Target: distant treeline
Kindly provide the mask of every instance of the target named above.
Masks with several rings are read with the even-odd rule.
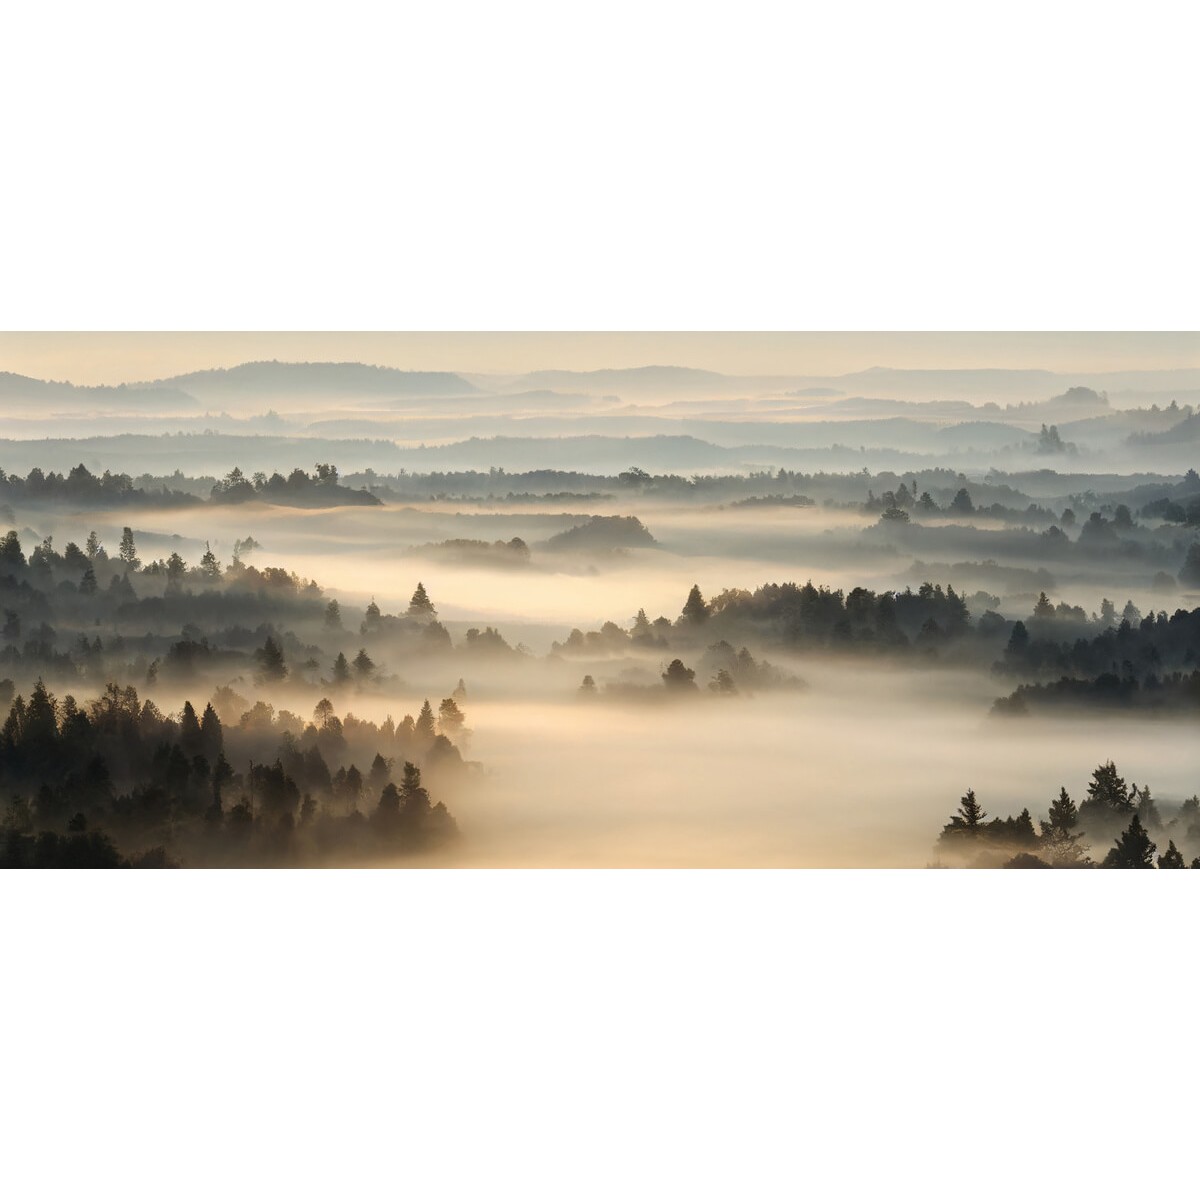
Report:
[[[259,472],[247,479],[236,466],[222,479],[214,481],[187,478],[179,472],[167,477],[105,473],[96,476],[81,463],[66,474],[32,468],[24,478],[0,470],[0,501],[11,503],[67,502],[77,506],[112,507],[193,507],[205,503],[204,489],[209,503],[232,504],[257,500],[280,505],[309,507],[355,505],[375,506],[381,502],[366,491],[344,487],[339,482],[337,468],[329,463],[318,463],[312,476],[298,466],[286,476]]]
[[[1149,787],[1126,783],[1111,760],[1096,768],[1088,785],[1086,798],[1078,807],[1064,787],[1050,806],[1047,817],[1035,826],[1028,807],[1015,817],[989,819],[974,791],[968,789],[937,842],[938,865],[981,867],[1134,868],[1179,868],[1200,866],[1200,799],[1196,795],[1183,802],[1174,816],[1164,822]],[[1155,857],[1158,846],[1150,837],[1168,838],[1167,848]],[[1103,856],[1095,862],[1093,852]]]

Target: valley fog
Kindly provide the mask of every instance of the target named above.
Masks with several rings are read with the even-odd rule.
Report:
[[[1194,727],[1200,704],[1200,477],[1192,467],[1200,371],[1146,371],[1066,377],[1016,371],[865,371],[843,377],[724,377],[669,367],[495,378],[334,363],[251,363],[123,387],[88,387],[0,376],[11,432],[0,455],[0,690],[10,707],[0,749],[14,859],[61,866],[74,855],[142,865],[731,866],[879,867],[1112,865],[1114,839],[1129,825],[1116,866],[1200,858]]]

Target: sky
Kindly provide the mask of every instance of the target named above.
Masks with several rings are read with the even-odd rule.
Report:
[[[898,332],[764,333],[544,332],[412,333],[356,332],[10,332],[0,334],[0,371],[89,385],[141,381],[255,360],[314,361],[359,361],[404,369],[513,374],[542,369],[586,370],[652,365],[680,365],[734,374],[839,374],[876,366],[919,368],[1013,367],[1083,372],[1136,369],[1200,367],[1200,333]]]

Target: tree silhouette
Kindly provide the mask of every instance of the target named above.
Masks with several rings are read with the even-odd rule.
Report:
[[[680,659],[674,659],[669,665],[661,677],[668,689],[677,690],[696,690],[696,685],[694,681],[695,671],[685,666]]]
[[[952,818],[952,824],[974,831],[978,830],[987,815],[977,800],[973,789],[969,789],[960,801],[958,812]]]
[[[420,741],[427,741],[432,740],[436,733],[435,720],[430,700],[426,699],[421,708],[415,724],[415,734]]]
[[[1158,857],[1157,862],[1159,869],[1184,869],[1186,865],[1182,853],[1177,849],[1172,839],[1166,852]]]
[[[136,569],[140,564],[136,551],[134,538],[131,527],[127,526],[123,528],[119,551],[119,558],[129,569]]]
[[[1156,847],[1147,834],[1138,816],[1135,812],[1128,827],[1119,837],[1114,846],[1107,854],[1102,864],[1104,868],[1131,869],[1152,869],[1154,865],[1154,852]]]
[[[1088,797],[1081,807],[1081,813],[1096,812],[1104,813],[1111,812],[1128,813],[1135,809],[1124,780],[1118,773],[1113,762],[1109,761],[1095,769],[1091,781],[1088,786]]]
[[[418,582],[409,603],[408,610],[408,616],[436,616],[436,609],[430,600],[422,583]]]
[[[334,663],[332,673],[332,684],[337,687],[342,687],[348,684],[351,678],[350,666],[344,652],[339,652]]]
[[[280,682],[287,677],[288,671],[281,648],[273,637],[268,636],[262,648],[255,652],[255,658],[258,664],[257,679],[262,683]]]
[[[1061,867],[1073,866],[1085,861],[1084,849],[1081,843],[1083,835],[1075,832],[1078,821],[1078,810],[1064,787],[1060,789],[1059,797],[1050,805],[1048,820],[1041,823],[1044,852],[1054,866]]]
[[[682,611],[684,617],[694,624],[701,624],[709,618],[709,611],[698,586],[693,584]]]

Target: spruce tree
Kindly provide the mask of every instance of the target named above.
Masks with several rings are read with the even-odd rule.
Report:
[[[709,618],[709,612],[698,585],[693,585],[689,593],[681,614],[694,624],[701,624]]]
[[[139,565],[133,533],[130,527],[126,526],[123,530],[119,550],[119,558],[128,568],[135,569]]]
[[[1114,846],[1107,854],[1102,864],[1104,868],[1131,869],[1153,869],[1155,845],[1150,839],[1138,816],[1135,812],[1128,827],[1120,836]]]
[[[410,601],[408,611],[408,616],[436,616],[436,610],[429,598],[422,582],[418,582]]]
[[[423,704],[415,724],[415,734],[421,741],[431,741],[436,734],[434,714],[430,702],[427,698]]]
[[[973,789],[969,789],[961,799],[958,813],[952,817],[952,824],[977,832],[987,814],[983,810],[976,798]]]
[[[1078,810],[1064,787],[1060,789],[1060,795],[1049,808],[1049,820],[1041,822],[1044,852],[1054,866],[1061,867],[1072,866],[1086,861],[1082,841],[1083,834],[1074,832],[1078,822]]]
[[[1132,812],[1134,808],[1124,780],[1118,773],[1113,762],[1109,761],[1095,769],[1091,781],[1088,786],[1088,799],[1083,802],[1080,812]]]
[[[1158,857],[1157,862],[1159,869],[1185,869],[1185,863],[1182,853],[1177,849],[1172,839],[1166,852]]]
[[[332,682],[334,686],[342,687],[349,683],[351,678],[350,666],[344,653],[339,652],[333,665]]]
[[[255,652],[255,657],[259,665],[257,674],[259,682],[280,682],[287,677],[288,671],[281,648],[272,636],[268,636],[262,648]]]

